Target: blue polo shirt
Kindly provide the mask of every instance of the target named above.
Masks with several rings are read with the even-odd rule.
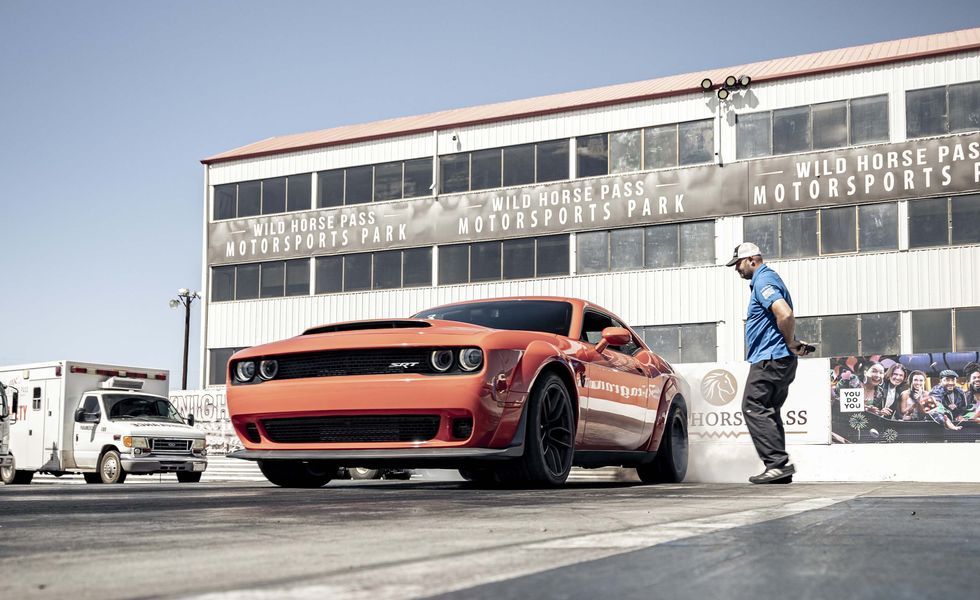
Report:
[[[755,272],[750,282],[751,293],[745,327],[745,337],[748,363],[755,363],[762,360],[783,358],[792,355],[778,328],[775,316],[770,309],[773,303],[780,299],[785,300],[792,310],[793,303],[789,292],[779,275],[763,263]]]

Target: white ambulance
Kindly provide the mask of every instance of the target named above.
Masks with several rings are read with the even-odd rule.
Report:
[[[193,414],[183,418],[168,400],[168,371],[65,361],[0,367],[0,381],[5,386],[10,409],[9,423],[12,464],[0,467],[0,477],[5,484],[29,483],[37,471],[60,476],[67,473],[82,473],[87,483],[122,483],[128,475],[175,472],[179,482],[198,482],[207,466],[204,433],[195,429]]]

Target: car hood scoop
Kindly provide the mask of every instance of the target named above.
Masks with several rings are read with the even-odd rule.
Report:
[[[320,326],[305,330],[302,335],[310,335],[328,333],[369,330],[394,329],[411,328],[424,328],[431,327],[431,323],[420,320],[380,320],[351,322]]]

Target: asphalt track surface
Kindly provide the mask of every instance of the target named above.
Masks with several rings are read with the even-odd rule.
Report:
[[[462,482],[416,481],[334,482],[320,490],[283,490],[261,482],[178,484],[170,481],[110,486],[51,481],[0,489],[0,598],[190,598],[223,599],[310,598],[712,598],[977,598],[976,576],[980,550],[980,490],[976,484],[802,484],[763,486],[724,484],[643,485],[611,482],[574,482],[558,490],[485,490]]]

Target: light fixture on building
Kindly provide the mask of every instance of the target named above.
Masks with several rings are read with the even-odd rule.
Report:
[[[723,87],[718,90],[717,95],[720,100],[725,100],[730,96],[730,92],[728,88]]]
[[[739,77],[739,85],[744,88],[749,86],[749,85],[751,81],[751,77],[745,74],[744,74]]]
[[[725,82],[725,86],[730,88],[735,86],[738,84],[738,80],[734,75],[730,75],[726,77]]]
[[[709,91],[712,89],[713,85],[712,81],[708,78],[704,78],[701,82],[700,86],[703,91]]]

